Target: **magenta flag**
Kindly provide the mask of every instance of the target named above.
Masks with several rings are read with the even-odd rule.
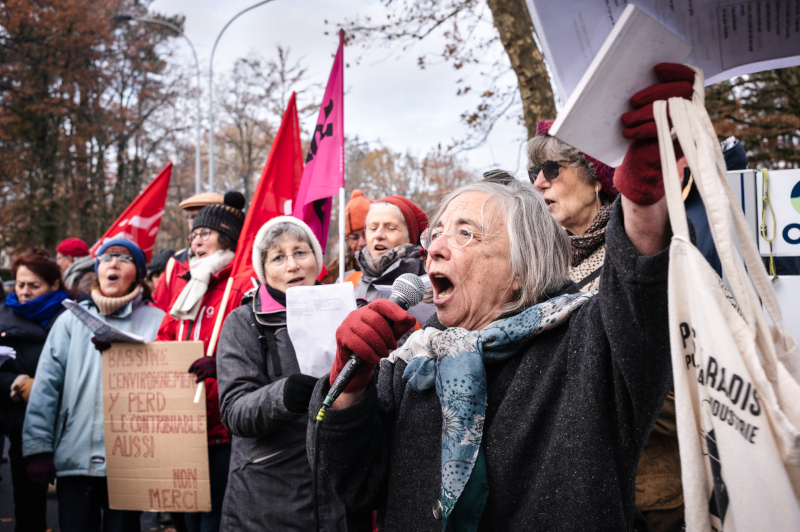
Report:
[[[321,245],[324,253],[326,246],[333,198],[344,184],[343,73],[344,69],[343,56],[344,30],[339,31],[339,44],[308,153],[292,215],[304,220],[314,232]]]

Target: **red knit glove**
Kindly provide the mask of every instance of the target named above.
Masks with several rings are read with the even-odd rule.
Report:
[[[204,381],[207,378],[217,378],[217,374],[216,357],[204,356],[194,361],[191,365],[188,370],[189,373],[196,373],[197,377],[196,382]]]
[[[330,383],[332,384],[353,353],[364,362],[343,392],[353,392],[366,388],[372,377],[374,369],[382,358],[386,358],[397,346],[397,341],[413,327],[416,320],[396,304],[384,299],[378,299],[361,308],[350,313],[336,331],[337,351],[330,375]],[[387,319],[394,322],[391,327]]]
[[[660,82],[635,94],[629,101],[636,110],[622,114],[621,120],[624,126],[623,136],[634,141],[630,146],[621,166],[616,169],[614,176],[614,185],[626,198],[640,205],[649,205],[658,202],[664,195],[662,172],[656,125],[653,114],[653,102],[676,97],[691,99],[693,91],[694,71],[684,65],[669,63],[660,63],[653,68]],[[683,154],[675,141],[676,158]]]
[[[56,471],[53,460],[53,453],[49,452],[36,454],[29,457],[27,468],[27,472],[32,481],[36,483],[45,485],[54,483],[56,476]]]

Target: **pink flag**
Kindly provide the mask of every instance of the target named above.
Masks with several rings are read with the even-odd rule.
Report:
[[[344,30],[339,31],[339,45],[322,103],[293,210],[293,216],[304,220],[314,232],[325,252],[332,204],[331,198],[339,193],[339,189],[344,186],[343,71],[343,46]]]

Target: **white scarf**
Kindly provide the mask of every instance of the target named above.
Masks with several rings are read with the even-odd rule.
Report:
[[[191,279],[178,296],[170,311],[170,315],[174,318],[180,320],[184,319],[195,320],[208,287],[211,277],[229,264],[234,257],[234,252],[230,250],[220,250],[211,255],[203,258],[194,257],[189,260]]]

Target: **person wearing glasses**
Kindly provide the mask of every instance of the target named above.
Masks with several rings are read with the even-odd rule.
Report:
[[[164,318],[158,331],[158,341],[203,341],[204,356],[195,361],[187,371],[196,374],[197,382],[205,382],[210,477],[212,508],[211,512],[183,514],[189,532],[213,532],[219,530],[222,505],[227,480],[231,449],[229,437],[220,417],[217,377],[217,362],[215,353],[208,353],[210,340],[219,321],[220,328],[229,312],[238,306],[249,282],[234,283],[225,308],[222,304],[244,218],[245,198],[240,192],[232,191],[225,194],[223,203],[214,203],[203,208],[194,218],[192,229],[187,238],[189,249],[188,262],[176,264],[170,289],[171,297],[168,314]]]
[[[542,195],[552,216],[567,231],[572,247],[572,255],[570,265],[570,277],[582,291],[598,290],[601,270],[605,256],[605,234],[611,211],[611,204],[618,194],[613,182],[614,170],[601,162],[547,134],[554,121],[544,120],[537,123],[537,135],[528,142],[528,175],[531,182]]]
[[[140,512],[115,510],[108,507],[102,385],[102,355],[94,344],[93,333],[71,312],[63,312],[52,325],[41,353],[29,397],[22,433],[22,453],[28,460],[27,472],[33,481],[45,485],[58,479],[59,526],[62,531],[94,531],[102,529],[129,532],[140,531]],[[80,303],[120,330],[142,336],[147,341],[154,341],[164,312],[149,303],[149,290],[144,281],[146,273],[145,255],[135,243],[124,239],[112,239],[99,248],[95,264],[96,280],[91,290],[89,299]]]
[[[175,271],[175,264],[187,262],[190,249],[188,246],[176,252],[169,258],[163,268],[163,274],[154,285],[153,294],[153,299],[157,306],[166,312],[170,309],[169,305],[171,301],[171,292]],[[184,214],[184,219],[187,224],[187,231],[191,232],[195,217],[207,205],[224,203],[224,198],[222,194],[210,192],[206,192],[192,196],[180,202],[179,206]]]
[[[369,207],[365,224],[365,234],[366,246],[356,253],[356,259],[363,273],[355,288],[355,296],[360,306],[382,297],[376,286],[381,285],[392,285],[395,279],[405,273],[424,275],[425,270],[420,243],[420,236],[428,225],[428,219],[424,211],[411,201],[399,196],[389,196],[378,200]]]
[[[271,220],[261,227],[254,241],[252,264],[260,284],[257,290],[243,299],[242,305],[230,314],[222,331],[218,353],[218,373],[222,419],[232,437],[232,452],[227,490],[223,507],[222,530],[314,531],[314,517],[312,503],[312,475],[305,452],[305,436],[310,396],[318,379],[301,373],[293,345],[286,327],[286,292],[290,287],[315,285],[323,264],[321,246],[310,228],[302,221],[290,216],[281,216]],[[345,513],[343,505],[322,489],[318,493],[322,532],[345,530]]]
[[[351,509],[378,507],[379,529],[424,531],[569,530],[633,531],[636,468],[643,449],[672,381],[667,302],[670,231],[657,142],[634,142],[613,178],[621,197],[612,204],[605,233],[606,249],[600,291],[580,292],[569,274],[573,246],[545,198],[532,184],[514,180],[484,180],[459,187],[443,198],[423,238],[436,313],[397,350],[397,342],[415,322],[406,311],[386,300],[376,300],[348,315],[336,332],[337,351],[330,375],[318,381],[308,411],[317,412],[342,367],[353,353],[363,361],[354,378],[317,423],[309,422],[306,450],[322,484]],[[656,95],[669,94],[672,85],[651,90]]]

